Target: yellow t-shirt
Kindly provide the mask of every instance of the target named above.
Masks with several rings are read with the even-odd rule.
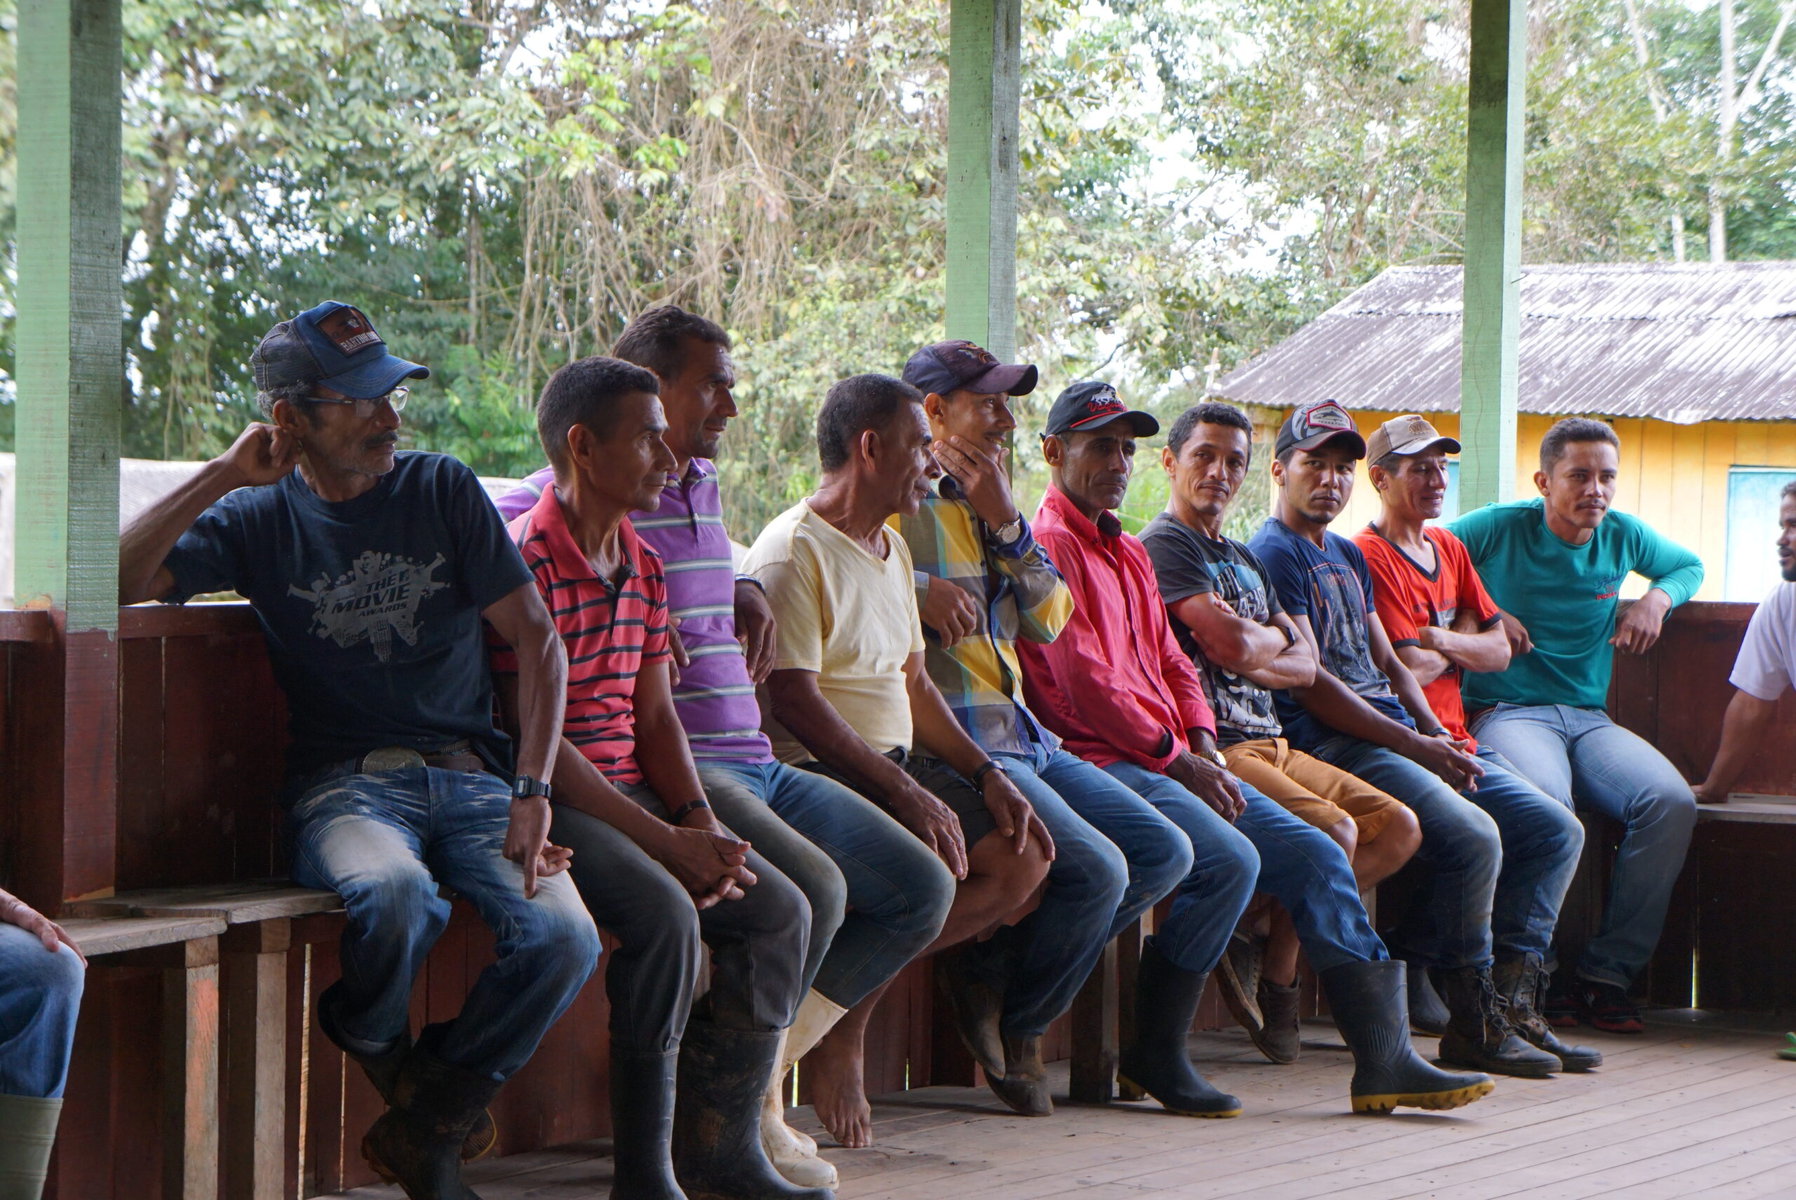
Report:
[[[914,590],[912,560],[905,542],[890,528],[881,528],[887,551],[883,561],[822,519],[803,501],[770,521],[747,554],[741,569],[761,581],[778,625],[775,668],[816,671],[820,692],[842,717],[876,752],[911,747],[912,723],[903,667],[909,656],[925,648]],[[815,758],[773,718],[763,701],[763,723],[779,760],[793,765]]]

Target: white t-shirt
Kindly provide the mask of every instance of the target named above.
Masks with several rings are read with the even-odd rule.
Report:
[[[1753,614],[1730,678],[1734,687],[1763,701],[1776,701],[1796,680],[1796,582],[1783,582],[1773,589]]]
[[[904,667],[909,656],[924,649],[908,546],[891,528],[881,527],[886,553],[882,560],[821,518],[802,501],[770,522],[743,560],[742,569],[761,581],[778,625],[774,668],[817,671],[819,691],[849,726],[878,752],[911,747],[912,725]],[[777,758],[788,764],[803,764],[814,757],[763,706],[763,721]]]

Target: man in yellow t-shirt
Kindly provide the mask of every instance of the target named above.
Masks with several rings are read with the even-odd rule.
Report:
[[[833,385],[818,417],[818,445],[823,477],[817,492],[774,519],[758,538],[742,566],[762,583],[777,622],[777,650],[762,697],[764,721],[779,759],[837,778],[887,811],[939,855],[960,882],[944,929],[931,950],[955,945],[1014,915],[1042,881],[1053,853],[1052,840],[1025,798],[959,725],[924,668],[924,651],[908,549],[886,522],[893,514],[914,513],[940,470],[930,453],[931,435],[918,390],[889,375],[858,375]],[[862,1036],[883,988],[858,1004],[805,1059],[819,1118],[844,1146],[870,1145],[870,1113],[862,1083]]]

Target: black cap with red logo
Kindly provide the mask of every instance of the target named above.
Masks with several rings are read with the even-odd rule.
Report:
[[[1056,398],[1050,411],[1044,436],[1095,430],[1119,420],[1129,420],[1134,436],[1143,438],[1157,435],[1160,423],[1148,412],[1126,408],[1113,386],[1106,382],[1093,380],[1072,384]]]

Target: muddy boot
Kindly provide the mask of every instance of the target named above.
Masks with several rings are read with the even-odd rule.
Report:
[[[0,1198],[7,1200],[38,1200],[42,1192],[63,1101],[59,1098],[47,1098],[0,1095]]]
[[[1445,1033],[1451,1018],[1446,1006],[1435,986],[1428,965],[1418,962],[1407,963],[1407,985],[1410,1009],[1410,1024],[1413,1032],[1439,1036]]]
[[[1004,996],[978,969],[985,952],[978,943],[967,942],[940,952],[934,957],[934,976],[943,1000],[947,1003],[953,1027],[973,1058],[989,1078],[1003,1076],[1005,1060],[999,1025]]]
[[[691,1017],[686,1026],[678,1061],[674,1140],[675,1175],[690,1200],[835,1200],[832,1189],[799,1187],[786,1181],[769,1162],[762,1145],[760,1118],[770,1076],[779,1053],[780,1034],[776,1031],[747,1031],[724,1029],[709,1021]]]
[[[1567,1072],[1587,1071],[1601,1065],[1603,1055],[1593,1048],[1562,1042],[1538,1007],[1547,985],[1547,975],[1538,954],[1530,952],[1519,956],[1506,956],[1498,959],[1492,971],[1493,984],[1506,1001],[1508,1018],[1518,1034],[1532,1045],[1558,1058]]]
[[[1188,1056],[1187,1041],[1209,974],[1182,970],[1160,953],[1154,938],[1144,942],[1139,970],[1136,1003],[1136,1041],[1119,1055],[1119,1076],[1159,1101],[1169,1111],[1194,1117],[1223,1118],[1241,1115],[1240,1100],[1214,1088],[1195,1070]]]
[[[1299,1020],[1300,988],[1295,982],[1289,985],[1278,985],[1262,977],[1258,985],[1257,1003],[1263,1018],[1263,1024],[1258,1036],[1250,1035],[1256,1046],[1270,1062],[1286,1065],[1298,1061],[1301,1053],[1301,1032]]]
[[[1005,1073],[1001,1078],[988,1075],[987,1082],[993,1092],[1018,1115],[1036,1117],[1052,1115],[1054,1108],[1045,1077],[1045,1066],[1041,1059],[1041,1036],[1016,1036],[1006,1034],[1001,1037],[1005,1050]]]
[[[1450,1014],[1449,1027],[1440,1040],[1439,1059],[1448,1065],[1525,1078],[1545,1078],[1562,1069],[1559,1058],[1533,1046],[1516,1034],[1507,1017],[1507,1005],[1495,987],[1488,969],[1465,967],[1442,971],[1443,996]]]
[[[397,1182],[411,1200],[480,1200],[461,1178],[461,1150],[470,1129],[499,1088],[501,1082],[443,1061],[422,1048],[415,1048],[406,1058],[395,1083],[393,1105],[370,1129],[362,1141],[362,1155],[374,1169]]]
[[[782,1034],[781,1051],[761,1111],[761,1136],[763,1148],[776,1170],[788,1181],[806,1187],[834,1188],[839,1180],[834,1166],[820,1156],[815,1140],[785,1123],[784,1080],[794,1065],[819,1042],[847,1011],[812,989],[801,1004],[790,1028]]]
[[[1467,1105],[1491,1092],[1495,1086],[1486,1074],[1445,1072],[1420,1058],[1409,1041],[1404,963],[1396,960],[1345,963],[1322,972],[1319,977],[1337,1027],[1355,1059],[1355,1071],[1350,1087],[1353,1112],[1386,1113],[1399,1106],[1441,1110]]]
[[[613,1048],[609,1078],[613,1137],[614,1180],[610,1194],[611,1200],[687,1200],[674,1177],[671,1156],[671,1140],[674,1116],[677,1051],[651,1052]]]
[[[317,1011],[319,1026],[329,1040],[357,1064],[389,1107],[393,1105],[393,1097],[402,1065],[412,1050],[413,1044],[409,1029],[402,1033],[396,1044],[382,1055],[363,1054],[341,1030],[335,1019],[334,1000],[341,983],[330,985],[319,997]],[[483,1109],[470,1130],[460,1155],[465,1163],[483,1157],[492,1150],[497,1138],[496,1126],[490,1114]],[[391,1176],[381,1175],[384,1182],[396,1182]]]

